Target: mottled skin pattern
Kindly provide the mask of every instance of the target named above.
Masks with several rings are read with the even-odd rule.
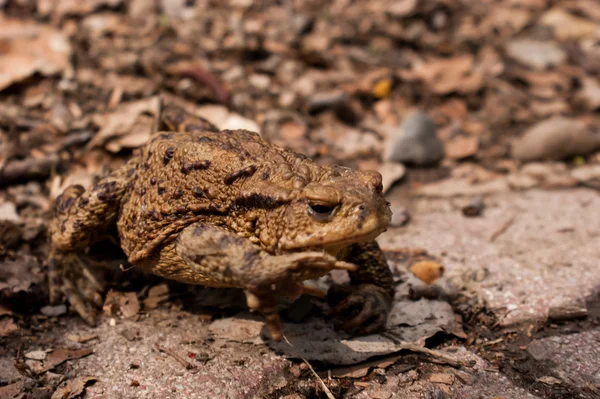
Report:
[[[393,280],[385,259],[374,238],[386,229],[391,217],[389,206],[382,195],[381,176],[376,172],[363,172],[332,165],[322,166],[301,155],[272,145],[262,140],[258,134],[242,130],[217,131],[209,122],[168,106],[161,114],[159,131],[121,168],[103,179],[88,191],[79,186],[69,186],[56,202],[55,216],[51,224],[51,294],[64,293],[71,304],[89,323],[94,324],[94,310],[90,303],[100,303],[97,290],[82,287],[82,282],[96,283],[90,278],[80,278],[74,283],[72,263],[66,254],[83,250],[116,224],[121,245],[130,262],[153,274],[188,283],[220,287],[238,287],[245,290],[249,306],[264,314],[273,339],[281,339],[276,297],[284,295],[293,299],[303,293],[315,293],[301,285],[304,280],[320,277],[333,269],[350,270],[351,285],[332,288],[327,297],[336,312],[349,318],[341,327],[356,334],[367,334],[384,327],[393,295]]]

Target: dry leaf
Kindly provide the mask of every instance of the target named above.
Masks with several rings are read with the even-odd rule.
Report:
[[[433,58],[422,65],[415,65],[412,71],[408,72],[408,78],[416,78],[424,81],[435,94],[448,94],[453,92],[464,93],[472,93],[480,90],[483,84],[483,73],[474,66],[474,60],[472,55],[463,55],[450,58]]]
[[[120,314],[123,318],[127,318],[135,316],[139,312],[140,308],[139,301],[135,292],[119,292],[112,290],[110,290],[107,295],[103,307],[103,311],[106,316],[112,317]]]
[[[560,160],[570,156],[587,154],[595,150],[600,147],[600,134],[590,131],[584,122],[576,119],[561,117],[553,117],[535,125],[525,132],[522,138],[515,140],[512,145],[512,153],[515,158],[522,161],[543,160]]]
[[[445,153],[448,158],[457,160],[467,158],[476,154],[479,147],[479,138],[475,136],[462,137],[460,136],[454,138],[447,142],[445,142]]]
[[[376,169],[382,174],[382,179],[383,193],[385,193],[392,187],[394,183],[402,179],[406,172],[406,168],[403,164],[394,162],[385,162]]]
[[[453,385],[453,384],[455,380],[455,376],[451,374],[441,373],[435,373],[431,375],[430,375],[428,379],[431,382],[435,383],[439,383],[449,385]]]
[[[4,337],[9,335],[18,330],[19,329],[17,325],[14,322],[12,318],[9,317],[7,318],[0,319],[0,337]]]
[[[85,15],[103,6],[115,7],[122,3],[122,0],[87,0],[83,1],[79,0],[62,0],[58,1],[54,0],[37,0],[37,5],[36,9],[39,14],[44,16],[52,14],[55,19],[60,19],[66,15]]]
[[[43,25],[28,21],[8,19],[0,15],[0,38],[2,46],[0,53],[0,91],[5,88],[37,72],[47,76],[62,73],[72,73],[70,62],[71,46],[63,33],[47,25]]]
[[[144,309],[147,310],[154,309],[164,302],[169,299],[169,289],[167,284],[161,284],[153,287],[149,289],[147,298],[143,300]]]
[[[148,116],[143,114],[158,115],[160,103],[158,95],[147,99],[126,103],[120,104],[116,110],[107,114],[98,114],[94,116],[94,121],[102,128],[87,145],[88,150],[95,147],[104,145],[110,140],[111,142],[106,147],[111,151],[116,152],[123,148],[134,148],[146,142],[152,133],[153,125],[148,123]]]
[[[541,24],[551,27],[557,39],[562,40],[576,40],[584,38],[597,36],[600,32],[600,25],[595,22],[579,17],[574,16],[563,9],[564,8],[556,7],[543,14],[540,20]]]
[[[65,386],[57,389],[52,396],[51,399],[73,399],[79,397],[84,391],[86,387],[90,382],[94,382],[98,380],[98,377],[88,376],[77,376],[72,380],[68,381]]]

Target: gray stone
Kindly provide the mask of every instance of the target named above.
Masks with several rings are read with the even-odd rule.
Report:
[[[429,165],[438,163],[444,156],[444,148],[443,144],[436,134],[436,129],[432,120],[424,113],[419,111],[415,111],[407,116],[399,128],[394,130],[384,150],[383,156],[386,161],[390,161],[421,165]]]

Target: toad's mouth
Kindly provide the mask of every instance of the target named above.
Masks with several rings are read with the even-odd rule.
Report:
[[[386,229],[384,228],[379,228],[366,233],[336,240],[331,240],[321,239],[317,237],[308,237],[302,241],[281,246],[283,250],[290,252],[317,251],[324,251],[329,254],[336,255],[343,249],[351,245],[356,243],[373,241],[378,236]]]

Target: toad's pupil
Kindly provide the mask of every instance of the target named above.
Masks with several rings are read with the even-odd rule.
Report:
[[[333,211],[334,207],[328,205],[318,204],[310,204],[310,207],[312,211],[318,214],[327,215],[331,214]]]

